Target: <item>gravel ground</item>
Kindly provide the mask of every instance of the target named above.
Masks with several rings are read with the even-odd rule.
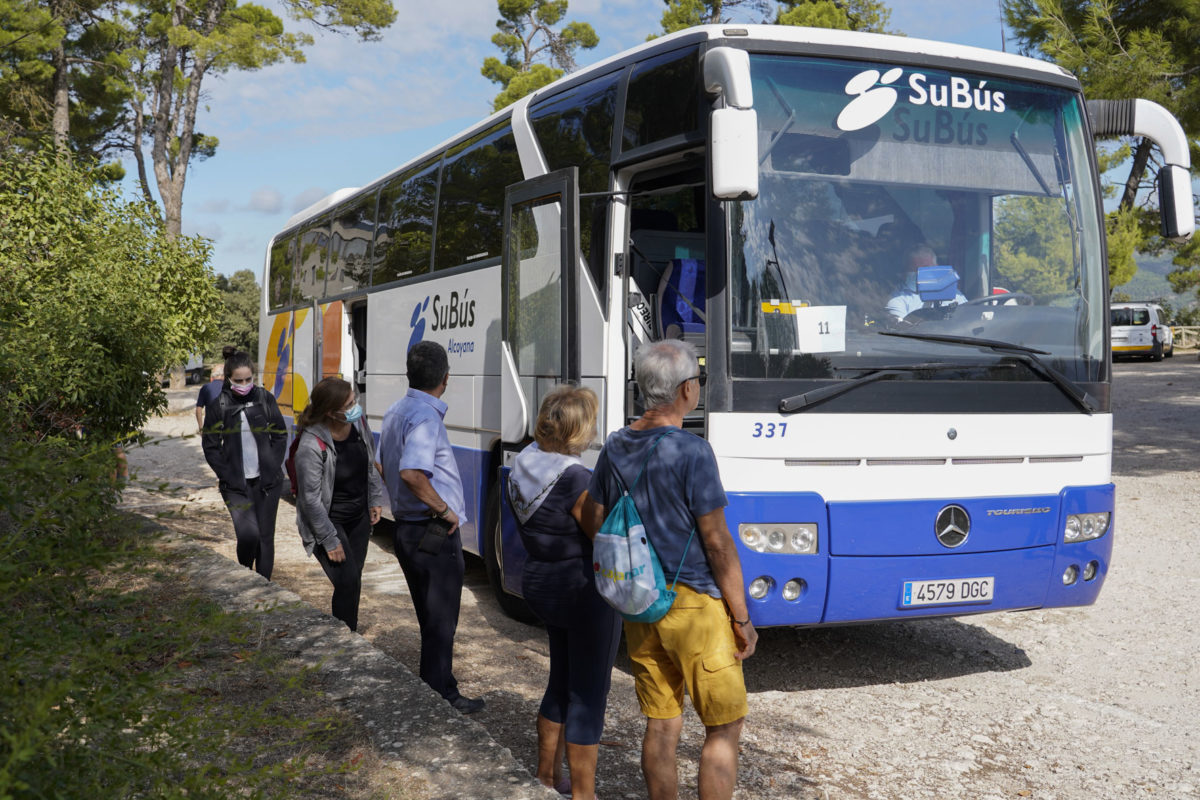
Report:
[[[1118,363],[1114,383],[1117,519],[1112,570],[1094,607],[821,629],[763,629],[757,654],[745,665],[751,708],[743,740],[737,798],[1129,798],[1200,797],[1200,664],[1200,635],[1185,622],[1200,599],[1200,549],[1192,516],[1200,434],[1200,361],[1188,352],[1162,363]],[[456,669],[464,694],[485,696],[489,707],[475,718],[532,771],[536,759],[533,722],[549,662],[543,632],[506,618],[495,603],[480,562],[469,560],[456,653]],[[163,440],[129,454],[140,481],[127,492],[127,504],[148,514],[171,512],[166,524],[233,558],[233,533],[202,457],[191,412],[178,411],[150,422],[146,432]],[[417,671],[418,632],[404,581],[386,536],[376,535],[366,568],[361,633],[377,647]],[[638,762],[642,726],[624,651],[617,662],[599,767],[598,793],[602,798],[645,796]],[[303,556],[290,505],[280,504],[275,580],[320,609],[328,609],[330,590],[318,563]],[[683,796],[693,795],[702,728],[689,710],[680,755]],[[172,406],[182,409],[195,391],[172,392]],[[175,494],[148,490],[147,483],[167,482]]]

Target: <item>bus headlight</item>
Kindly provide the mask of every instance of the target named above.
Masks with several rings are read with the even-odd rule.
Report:
[[[1067,518],[1064,533],[1064,541],[1069,543],[1086,541],[1098,538],[1107,532],[1110,520],[1110,515],[1107,511],[1098,513],[1071,515]]]
[[[785,600],[790,601],[796,601],[803,593],[807,583],[802,579],[797,578],[787,581],[782,588],[782,595]]]
[[[768,576],[760,576],[751,582],[747,590],[750,597],[757,600],[764,599],[774,585],[773,579]]]
[[[743,523],[738,526],[739,537],[747,548],[761,553],[798,554],[813,554],[818,552],[817,524],[813,523],[801,523],[761,524]]]

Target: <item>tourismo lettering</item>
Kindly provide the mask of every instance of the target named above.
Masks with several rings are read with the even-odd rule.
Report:
[[[987,516],[1003,516],[1016,515],[1039,514],[1051,513],[1051,507],[1039,507],[1037,508],[994,509],[987,510]]]

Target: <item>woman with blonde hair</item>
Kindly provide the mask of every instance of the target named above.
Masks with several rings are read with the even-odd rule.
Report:
[[[314,388],[308,405],[297,420],[301,429],[295,455],[297,524],[306,552],[316,557],[333,585],[332,615],[345,623],[351,631],[357,631],[362,575],[372,528],[379,520],[383,501],[383,483],[375,465],[373,438],[362,424],[362,409],[351,384],[339,378],[322,379]]]
[[[594,799],[596,763],[611,675],[621,632],[619,617],[594,589],[591,543],[579,526],[591,475],[579,457],[595,438],[598,401],[589,389],[566,386],[552,391],[542,402],[535,430],[535,441],[517,456],[509,481],[509,497],[528,556],[521,579],[524,598],[546,626],[549,639],[550,674],[537,719],[538,751],[538,781],[578,800]],[[562,776],[562,755],[566,751],[570,780]]]

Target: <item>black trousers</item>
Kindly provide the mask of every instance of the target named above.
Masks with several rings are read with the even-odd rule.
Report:
[[[366,510],[357,520],[344,523],[335,521],[334,525],[346,559],[341,562],[331,562],[323,545],[317,544],[313,552],[333,586],[331,609],[332,615],[346,624],[351,631],[356,631],[361,594],[361,580],[371,534],[371,526]]]
[[[279,483],[265,491],[260,479],[250,479],[245,492],[225,488],[221,492],[233,522],[237,543],[236,550],[238,562],[243,566],[253,569],[269,580],[273,571],[275,526],[281,488]]]
[[[458,622],[465,566],[459,531],[444,540],[441,551],[435,554],[422,552],[417,548],[426,528],[426,522],[397,521],[394,536],[394,548],[409,587],[419,624],[421,638],[420,677],[447,700],[454,701],[459,695],[452,669],[454,637]]]

